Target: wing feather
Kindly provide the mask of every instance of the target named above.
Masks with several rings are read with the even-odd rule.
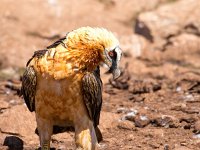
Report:
[[[34,52],[34,54],[29,60],[26,65],[26,69],[22,77],[22,82],[21,93],[23,96],[26,104],[28,108],[31,112],[35,111],[35,99],[36,87],[37,83],[36,72],[33,66],[30,66],[30,62],[35,58],[40,58],[44,56],[48,50],[46,49],[42,50],[39,50]]]
[[[28,66],[25,71],[22,77],[22,86],[21,91],[24,98],[26,104],[28,108],[31,112],[34,111],[35,111],[35,99],[36,87],[37,81],[36,77],[36,73],[33,67],[32,66]]]
[[[102,82],[100,78],[100,73],[99,66],[93,73],[87,72],[83,78],[82,81],[82,89],[83,99],[87,109],[89,115],[91,119],[92,120],[93,120],[95,128],[99,123],[100,114],[102,103]]]
[[[66,46],[64,42],[65,38],[66,39],[69,32],[68,32],[65,37],[62,38],[54,42],[54,43],[47,47],[47,49],[54,48],[61,44],[62,44],[62,46],[66,48]]]

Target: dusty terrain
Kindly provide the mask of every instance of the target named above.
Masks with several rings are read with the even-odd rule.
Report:
[[[35,132],[36,123],[34,113],[30,113],[26,107],[22,98],[18,97],[17,93],[20,88],[20,77],[22,74],[26,63],[35,50],[43,49],[58,38],[66,34],[66,32],[81,26],[98,26],[107,28],[115,33],[119,38],[124,53],[121,65],[123,72],[121,76],[117,81],[113,81],[110,75],[105,74],[106,68],[101,67],[101,72],[104,85],[103,98],[103,107],[100,122],[100,126],[103,136],[103,140],[100,144],[100,149],[105,150],[125,150],[129,149],[138,150],[196,150],[200,149],[200,64],[200,0],[150,0],[134,0],[130,1],[122,0],[78,0],[80,1],[48,0],[43,1],[35,0],[23,0],[19,1],[11,0],[1,0],[0,5],[0,106],[0,149],[29,150],[38,148],[39,144],[39,140]],[[63,150],[75,148],[73,132],[66,132],[52,136],[52,148]]]

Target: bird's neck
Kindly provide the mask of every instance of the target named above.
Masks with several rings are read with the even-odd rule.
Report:
[[[87,36],[83,36],[86,34],[75,34],[71,33],[71,35],[67,36],[67,39],[66,44],[68,52],[68,56],[67,59],[69,59],[78,70],[84,71],[94,71],[99,64],[103,61],[101,53],[102,55],[104,48],[101,40],[96,40],[99,39],[95,36],[92,38],[88,38]]]
[[[70,57],[67,57],[72,61],[73,67],[73,68],[77,68],[77,70],[83,71],[81,72],[87,71],[91,72],[95,70],[98,65],[99,67],[99,65],[102,60],[102,59],[98,50],[99,49],[89,49],[85,48],[87,49],[76,50],[76,49],[70,51],[69,53]]]

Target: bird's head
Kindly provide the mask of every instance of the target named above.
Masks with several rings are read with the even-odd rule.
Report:
[[[113,74],[113,78],[115,79],[119,77],[120,75],[119,64],[121,57],[122,53],[120,48],[119,46],[119,42],[115,36],[114,37],[113,33],[103,28],[82,27],[78,29],[71,32],[67,35],[67,41],[69,41],[66,45],[72,49],[76,47],[78,47],[80,56],[80,60],[86,60],[87,64],[88,63],[99,65],[102,62],[106,64],[109,68],[109,72]]]

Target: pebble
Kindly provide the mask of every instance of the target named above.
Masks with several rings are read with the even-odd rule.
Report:
[[[194,131],[196,134],[200,134],[200,121],[196,121],[198,122],[195,122],[194,127]]]
[[[182,90],[182,88],[181,87],[177,87],[176,90],[177,92],[181,92]]]
[[[196,134],[192,136],[194,137],[192,138],[200,139],[200,134]]]
[[[117,126],[119,129],[132,130],[136,130],[134,125],[135,124],[129,121],[123,121],[119,122]]]
[[[146,126],[150,123],[150,119],[147,118],[147,116],[138,116],[140,117],[136,117],[134,121],[135,122],[135,126],[140,128],[144,128]]]
[[[174,123],[172,118],[168,116],[163,116],[156,118],[152,120],[152,124],[159,127],[163,127],[167,128],[176,127],[176,125]]]
[[[128,111],[128,109],[123,107],[121,107],[117,109],[117,113],[124,113]]]

